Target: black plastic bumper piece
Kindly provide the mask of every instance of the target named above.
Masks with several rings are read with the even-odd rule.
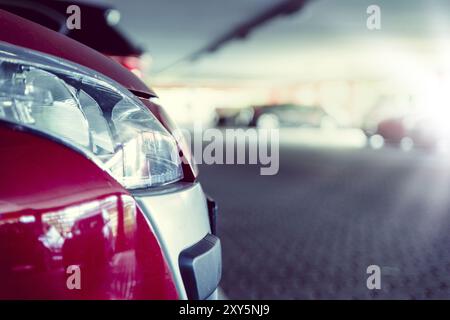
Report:
[[[180,269],[188,298],[192,300],[202,300],[206,299],[214,293],[218,286],[221,278],[222,268],[222,260],[220,239],[213,235],[209,234],[206,237],[194,245],[186,249],[180,254],[179,261]]]
[[[211,197],[207,196],[207,202],[208,212],[211,230],[211,232],[213,235],[217,235],[217,224],[218,206],[217,204]]]

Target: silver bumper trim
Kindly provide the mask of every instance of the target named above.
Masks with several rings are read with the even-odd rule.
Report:
[[[138,205],[142,211],[147,217],[161,246],[173,275],[175,283],[180,299],[188,299],[181,275],[178,261],[180,253],[203,239],[207,234],[211,232],[210,228],[207,204],[207,200],[199,183],[189,184],[184,183],[173,187],[164,192],[159,192],[140,190],[132,193]]]

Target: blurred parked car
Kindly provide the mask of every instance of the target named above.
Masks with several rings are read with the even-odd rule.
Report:
[[[292,127],[315,128],[335,128],[337,125],[336,121],[322,108],[318,107],[303,106],[294,104],[281,104],[279,105],[273,105],[257,106],[253,108],[254,112],[249,124],[250,126],[263,127]]]
[[[216,125],[220,127],[248,126],[253,117],[254,113],[253,108],[216,108]]]
[[[370,138],[371,136],[376,135],[382,137],[385,144],[393,146],[400,146],[403,139],[407,137],[407,121],[405,117],[399,117],[397,118],[391,118],[380,121],[372,132],[369,130],[366,131]]]
[[[380,121],[372,130],[368,129],[364,130],[372,146],[381,144],[401,148],[407,150],[415,148],[430,150],[436,150],[449,144],[449,138],[446,129],[438,125],[433,116],[420,116],[411,114],[402,117],[388,118]]]

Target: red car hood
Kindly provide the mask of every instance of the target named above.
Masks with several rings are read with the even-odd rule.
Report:
[[[97,71],[111,78],[141,97],[155,96],[155,93],[150,89],[138,78],[132,73],[111,59],[96,51],[76,41],[33,22],[32,22],[0,9],[0,40],[9,43],[56,56],[79,64]]]

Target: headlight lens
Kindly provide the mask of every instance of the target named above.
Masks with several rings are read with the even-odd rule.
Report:
[[[43,132],[63,141],[80,150],[107,169],[125,187],[130,189],[161,185],[182,179],[183,175],[178,149],[174,139],[145,106],[127,90],[117,83],[87,68],[36,52],[0,43],[0,119],[18,124]]]

